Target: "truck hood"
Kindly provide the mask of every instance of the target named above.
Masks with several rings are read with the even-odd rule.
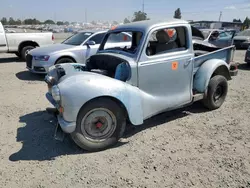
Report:
[[[57,84],[66,80],[70,77],[76,77],[82,74],[93,75],[97,75],[96,73],[92,73],[87,70],[90,69],[104,69],[110,66],[111,64],[111,69],[113,68],[111,63],[110,65],[109,63],[113,62],[116,64],[118,64],[125,61],[131,66],[137,66],[137,65],[133,58],[120,54],[110,53],[100,53],[90,57],[86,62],[86,64],[74,63],[70,63],[51,66],[46,77],[49,78],[53,78],[54,85],[55,84]],[[88,64],[89,63],[92,65],[88,66]],[[94,62],[92,64],[91,60],[92,61]]]
[[[46,46],[43,47],[39,47],[34,49],[30,51],[30,54],[34,56],[35,55],[47,55],[61,51],[66,50],[68,50],[74,48],[75,46],[63,44],[54,44]]]

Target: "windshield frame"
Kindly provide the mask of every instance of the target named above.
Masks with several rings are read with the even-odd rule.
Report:
[[[120,29],[110,30],[108,31],[99,47],[97,53],[107,53],[122,54],[126,56],[128,56],[134,58],[138,56],[138,55],[141,51],[145,37],[145,31],[138,29],[134,29],[130,28],[126,29],[122,28],[124,29]],[[127,52],[122,50],[114,50],[116,49],[109,50],[105,50],[104,48],[107,41],[110,35],[110,34],[115,33],[129,33],[129,32],[133,33],[134,32],[138,32],[142,33],[141,39],[139,45],[138,43],[138,48],[136,52],[134,53]]]
[[[62,42],[60,43],[62,44],[74,46],[81,46],[85,44],[89,39],[93,37],[96,33],[94,32],[88,31],[90,32],[86,31],[82,31],[84,32],[75,33],[77,34],[72,35],[66,39]],[[77,45],[69,44],[65,43],[66,41],[76,36],[77,35],[78,35],[83,33],[90,33],[92,34],[88,36],[81,44]]]

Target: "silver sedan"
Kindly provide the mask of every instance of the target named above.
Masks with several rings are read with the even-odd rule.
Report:
[[[43,74],[47,74],[50,67],[56,64],[68,63],[72,63],[72,62],[85,64],[86,59],[95,54],[97,51],[107,31],[83,31],[70,37],[61,43],[57,44],[49,45],[50,46],[36,48],[30,51],[29,52],[26,57],[26,66],[28,70],[34,73]],[[115,38],[114,38],[109,41],[110,46],[120,43],[119,46],[124,47],[131,41],[131,35],[128,33],[123,33]]]

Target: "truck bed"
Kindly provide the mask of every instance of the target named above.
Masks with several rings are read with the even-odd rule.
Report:
[[[219,59],[224,61],[229,65],[233,59],[234,51],[235,51],[235,47],[234,46],[231,46],[221,49],[210,52],[203,51],[197,50],[195,52],[194,65],[194,73],[196,73],[196,72],[202,64],[208,60],[215,59]]]
[[[9,48],[9,52],[15,51],[14,52],[18,51],[18,47],[21,42],[29,41],[33,41],[37,43],[39,46],[43,46],[51,44],[53,44],[52,35],[54,34],[50,32],[45,33],[41,32],[42,33],[7,33],[5,34],[7,42]]]

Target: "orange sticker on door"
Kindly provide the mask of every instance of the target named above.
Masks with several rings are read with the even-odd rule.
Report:
[[[178,62],[172,62],[172,70],[177,70],[178,68]]]

